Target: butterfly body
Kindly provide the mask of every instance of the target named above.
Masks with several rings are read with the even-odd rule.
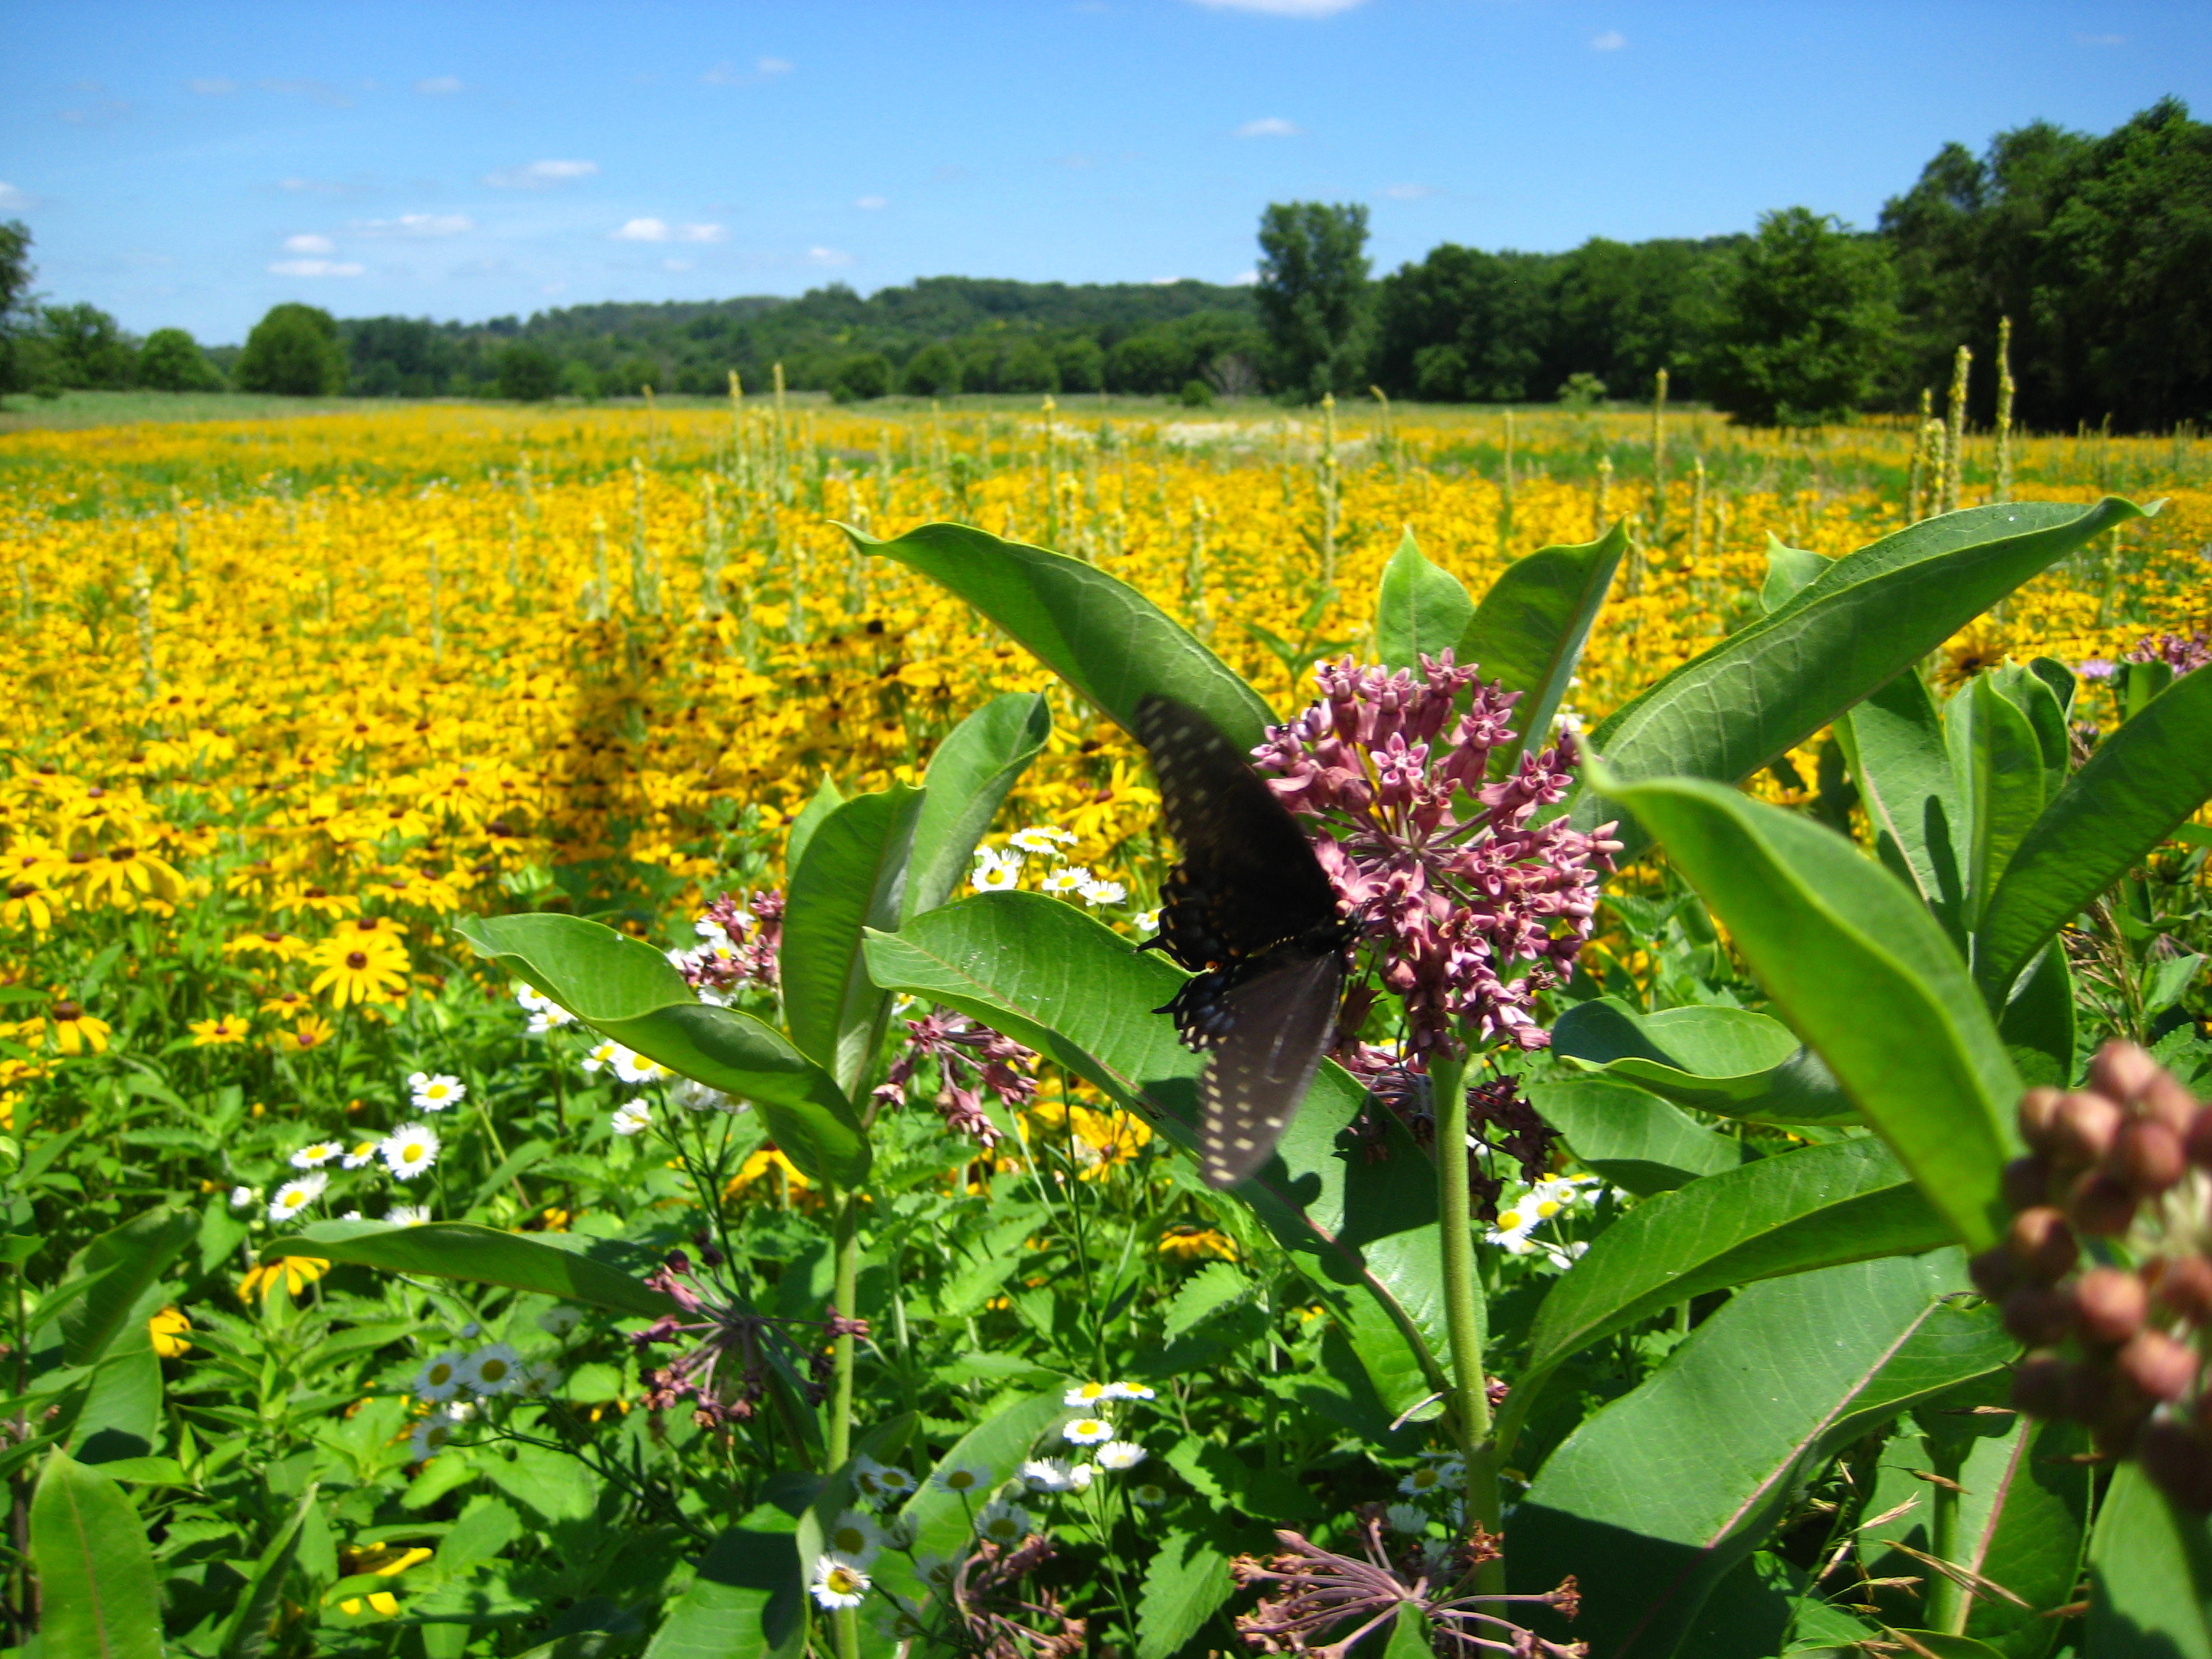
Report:
[[[1136,732],[1152,758],[1167,826],[1182,857],[1166,885],[1156,945],[1194,975],[1159,1012],[1172,1014],[1184,1045],[1211,1055],[1201,1079],[1201,1173],[1208,1184],[1223,1188],[1249,1176],[1267,1158],[1294,1113],[1333,1037],[1354,927],[1342,918],[1332,885],[1297,823],[1240,755],[1201,714],[1170,699],[1151,695],[1138,706]]]

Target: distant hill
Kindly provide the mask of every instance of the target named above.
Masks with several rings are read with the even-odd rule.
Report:
[[[352,371],[349,390],[362,395],[429,395],[495,386],[516,343],[542,350],[561,390],[584,395],[635,395],[638,389],[720,392],[734,368],[751,388],[763,389],[779,361],[793,388],[846,388],[858,396],[894,388],[922,392],[1174,391],[1193,378],[1211,378],[1222,391],[1256,386],[1261,337],[1249,289],[1200,283],[1082,284],[944,276],[860,295],[837,283],[790,299],[755,295],[714,301],[604,302],[465,324],[384,316],[341,321]]]

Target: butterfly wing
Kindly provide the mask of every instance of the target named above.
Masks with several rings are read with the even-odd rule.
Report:
[[[1255,955],[1334,921],[1338,915],[1334,889],[1293,816],[1203,714],[1171,699],[1147,695],[1136,709],[1135,732],[1149,752],[1159,787],[1165,824],[1182,858],[1164,895],[1161,939],[1175,959],[1193,971]]]
[[[1201,1080],[1201,1174],[1208,1186],[1223,1189],[1247,1178],[1269,1157],[1303,1098],[1333,1035],[1346,966],[1340,950],[1320,953],[1290,945],[1258,960],[1221,997],[1228,1028],[1215,1044]]]

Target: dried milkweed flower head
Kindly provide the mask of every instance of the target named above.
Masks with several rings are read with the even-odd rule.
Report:
[[[781,890],[754,890],[743,902],[724,892],[698,915],[695,929],[702,942],[690,950],[670,952],[671,959],[691,987],[709,1000],[719,1000],[747,986],[773,992],[779,985],[781,943],[785,900]]]
[[[2212,631],[2201,628],[2186,636],[2171,633],[2147,635],[2124,653],[2125,660],[2135,663],[2165,662],[2178,674],[2188,673],[2212,663]]]
[[[1409,1539],[1395,1558],[1384,1539],[1388,1514],[1382,1505],[1366,1505],[1358,1512],[1358,1555],[1332,1552],[1288,1529],[1275,1531],[1283,1551],[1264,1561],[1246,1554],[1232,1560],[1231,1571],[1240,1585],[1261,1585],[1267,1593],[1234,1622],[1246,1644],[1262,1653],[1296,1652],[1326,1659],[1345,1659],[1360,1642],[1396,1619],[1401,1607],[1415,1607],[1430,1626],[1435,1652],[1467,1659],[1488,1651],[1544,1659],[1586,1659],[1587,1644],[1552,1642],[1514,1621],[1502,1610],[1516,1603],[1544,1604],[1571,1620],[1579,1609],[1579,1593],[1571,1576],[1548,1594],[1509,1595],[1458,1594],[1479,1566],[1499,1555],[1498,1541],[1478,1527],[1470,1538],[1443,1552]]]
[[[656,1345],[678,1346],[681,1351],[665,1364],[645,1370],[643,1402],[655,1415],[690,1402],[695,1425],[707,1430],[722,1429],[750,1419],[766,1389],[772,1360],[781,1359],[787,1370],[808,1376],[804,1391],[813,1405],[827,1398],[832,1364],[829,1346],[840,1335],[866,1336],[867,1321],[843,1316],[832,1304],[821,1322],[769,1318],[751,1311],[715,1272],[726,1263],[722,1252],[697,1239],[698,1261],[684,1249],[673,1249],[643,1282],[672,1299],[679,1311],[664,1315],[629,1339],[641,1356]]]
[[[2014,1402],[2033,1416],[2074,1419],[2088,1424],[2099,1450],[2109,1457],[2135,1456],[2174,1501],[2200,1513],[2212,1512],[2212,1112],[2138,1046],[2114,1041],[2098,1052],[2084,1091],[2031,1090],[2021,1101],[2018,1121],[2031,1152],[2006,1169],[2006,1195],[2014,1212],[2004,1242],[1972,1261],[1976,1287],[2002,1307],[2007,1326],[2032,1351],[2014,1376]],[[2096,1265],[2082,1266],[2082,1237],[2109,1241]]]
[[[948,1129],[970,1135],[986,1150],[1004,1138],[982,1104],[982,1095],[988,1092],[1010,1111],[1024,1109],[1034,1102],[1038,1086],[1033,1073],[1036,1054],[1007,1036],[962,1014],[935,1008],[921,1018],[906,1022],[908,1038],[873,1096],[890,1107],[905,1104],[915,1073],[924,1060],[936,1061],[943,1085],[935,1102]]]

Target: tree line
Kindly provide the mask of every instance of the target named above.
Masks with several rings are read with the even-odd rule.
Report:
[[[241,346],[204,350],[179,329],[133,339],[95,307],[33,301],[27,230],[0,225],[0,391],[135,385],[376,396],[618,397],[642,391],[720,393],[733,369],[758,389],[779,364],[788,385],[853,400],[887,396],[1111,392],[1184,398],[1271,393],[1292,403],[1367,392],[1437,402],[1516,402],[1645,395],[1662,369],[1674,391],[1756,424],[1811,424],[1916,405],[1923,392],[1948,386],[1955,348],[1969,344],[1985,364],[2008,321],[2017,421],[2042,428],[2165,429],[2212,412],[2212,130],[2170,98],[2100,137],[2038,122],[1997,135],[1981,155],[1948,144],[1864,231],[1798,206],[1766,214],[1753,234],[1699,240],[1591,240],[1564,254],[1489,252],[1445,243],[1379,279],[1370,270],[1364,207],[1309,202],[1272,204],[1261,217],[1257,283],[1068,284],[936,277],[863,295],[836,283],[796,298],[580,306],[469,325],[388,316],[342,320],[304,304],[274,307]],[[1969,381],[1974,418],[1990,416],[1996,376]]]

